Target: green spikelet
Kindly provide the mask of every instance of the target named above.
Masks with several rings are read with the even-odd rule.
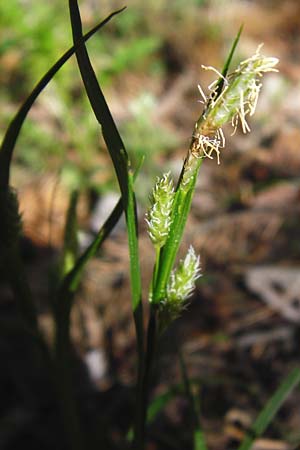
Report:
[[[174,190],[173,181],[170,175],[170,171],[158,179],[155,185],[150,199],[151,205],[146,217],[146,221],[148,225],[148,233],[153,245],[157,248],[161,248],[165,244],[171,225],[171,215],[174,198]]]
[[[188,251],[185,259],[180,261],[178,266],[171,274],[169,282],[167,286],[166,299],[159,304],[159,323],[162,331],[169,324],[179,316],[186,307],[188,298],[191,296],[194,290],[196,280],[201,276],[200,271],[200,257],[196,255],[192,245]]]

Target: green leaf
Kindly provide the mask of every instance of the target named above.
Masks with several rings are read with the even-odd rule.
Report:
[[[118,202],[112,212],[101,228],[92,242],[87,248],[77,261],[72,270],[68,274],[64,281],[64,284],[71,292],[75,293],[77,289],[80,282],[82,273],[84,268],[87,263],[99,250],[102,244],[107,237],[110,233],[117,223],[123,211],[123,207],[121,198]]]
[[[76,408],[73,404],[72,395],[72,388],[69,384],[70,377],[69,368],[70,342],[70,320],[71,310],[73,305],[75,293],[79,285],[84,268],[87,263],[96,253],[119,219],[123,211],[123,206],[121,198],[93,241],[77,261],[72,269],[64,278],[59,289],[54,309],[55,315],[56,334],[55,339],[56,346],[55,347],[56,362],[59,369],[58,371],[62,386],[61,392],[64,404],[63,406],[64,414],[71,414],[71,418],[66,418],[67,421],[76,422]],[[136,176],[140,166],[134,175]]]
[[[62,281],[58,293],[55,307],[56,315],[65,319],[62,321],[61,326],[65,328],[65,334],[69,328],[70,320],[70,314],[73,303],[74,295],[80,283],[84,268],[88,262],[99,250],[103,242],[108,236],[117,223],[123,211],[122,199],[119,200],[108,218],[98,232],[94,239],[84,252],[77,260],[72,269],[66,275]],[[140,168],[139,165],[134,175],[134,181]]]
[[[85,45],[77,46],[75,53],[82,79],[91,106],[97,120],[101,126],[102,133],[113,163],[117,176],[124,204],[124,210],[127,211],[129,185],[128,176],[128,156],[121,138],[103,94],[91,63]],[[70,16],[71,20],[74,45],[82,39],[82,26],[77,0],[69,0]]]
[[[130,167],[128,155],[99,84],[91,63],[89,57],[86,47],[83,45],[76,49],[76,56],[83,83],[93,111],[97,120],[101,126],[103,137],[112,160],[117,177],[121,193],[122,201],[126,219],[130,262],[130,271],[132,298],[132,306],[137,338],[138,360],[138,381],[137,392],[140,393],[142,388],[144,368],[144,338],[143,319],[142,296],[140,268],[138,246],[137,216],[135,195],[133,189],[133,176]],[[82,38],[82,27],[80,14],[77,0],[69,0],[69,5],[74,45]],[[137,417],[142,417],[142,410],[143,405],[137,399]],[[142,398],[138,394],[137,398]]]
[[[75,51],[74,45],[58,60],[40,80],[23,103],[11,121],[7,129],[0,148],[0,191],[2,200],[0,203],[0,217],[7,216],[6,212],[7,204],[6,197],[9,193],[8,184],[9,186],[10,168],[14,148],[23,124],[34,102],[42,91],[67,60],[72,56]],[[29,285],[22,260],[21,259],[18,248],[12,252],[5,256],[5,265],[8,270],[9,276],[12,277],[11,284],[13,290],[20,307],[21,314],[26,322],[29,329],[34,330],[35,334],[39,337],[39,332],[37,324],[36,312],[33,303]],[[84,40],[88,40],[93,34],[101,28],[115,15],[122,11],[124,8],[111,14],[104,20],[87,33],[78,44],[80,46]],[[6,243],[5,233],[1,233],[0,238],[0,247],[2,239]]]
[[[174,388],[170,388],[170,389],[154,398],[150,404],[147,411],[147,423],[151,423],[155,418],[160,411],[177,395],[178,395],[178,389]]]
[[[36,99],[58,71],[75,52],[75,45],[68,50],[64,54],[48,71],[40,80],[23,103],[10,123],[7,129],[0,148],[0,188],[5,188],[9,183],[10,166],[13,152],[17,139],[27,115]],[[126,8],[123,8],[112,13],[106,18],[92,29],[80,39],[77,44],[79,46],[91,37],[117,14],[124,10]]]
[[[76,212],[78,200],[78,191],[74,190],[71,194],[67,214],[65,227],[62,260],[61,275],[63,276],[67,273],[71,271],[75,264],[78,252],[78,236],[77,217]]]
[[[248,433],[240,446],[239,446],[238,450],[250,450],[254,442],[266,429],[273,419],[276,414],[280,408],[292,391],[300,382],[300,369],[295,367],[283,381],[279,387],[273,395],[266,404],[262,410],[259,414],[253,425],[249,434]]]
[[[143,319],[142,300],[141,279],[138,248],[137,216],[135,195],[133,189],[133,176],[129,166],[129,161],[127,153],[104,96],[101,89],[89,58],[85,45],[81,45],[76,48],[76,56],[81,75],[91,106],[96,118],[101,126],[103,137],[111,157],[117,177],[119,183],[126,219],[130,259],[130,270],[132,293],[132,307],[134,314],[138,345],[139,361],[141,362],[143,358]],[[82,40],[82,25],[77,0],[69,0],[69,5],[74,45]]]
[[[237,46],[243,29],[243,25],[241,25],[239,29],[236,37],[233,43],[223,68],[222,71],[222,77],[220,77],[217,83],[216,94],[216,98],[221,94],[224,84],[233,56]]]

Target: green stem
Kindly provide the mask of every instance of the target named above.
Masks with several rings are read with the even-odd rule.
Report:
[[[149,298],[152,303],[153,294],[156,283],[159,268],[161,252],[161,248],[159,247],[155,247],[156,256],[155,259],[155,265],[154,263],[152,278],[149,291]]]
[[[63,54],[63,55],[48,71],[39,81],[19,109],[11,121],[5,133],[0,149],[0,190],[7,187],[9,183],[11,161],[15,145],[20,132],[27,115],[36,99],[57,72],[74,53],[78,45],[81,45],[91,37],[117,14],[123,11],[125,7],[110,14],[109,16],[83,36],[76,46],[73,46]]]
[[[137,401],[135,421],[134,434],[133,449],[138,450],[142,450],[144,446],[145,436],[145,424],[147,411],[148,397],[150,374],[156,338],[156,315],[153,308],[151,308],[150,316],[148,324],[147,339],[147,344],[146,355],[141,355],[138,362],[139,366],[138,369],[137,392]],[[151,297],[157,276],[160,257],[160,248],[156,247],[156,257],[150,289],[150,297]]]
[[[82,79],[92,108],[96,118],[101,126],[103,137],[111,157],[118,180],[122,197],[123,206],[126,219],[130,258],[130,267],[132,298],[132,304],[138,344],[139,359],[143,354],[143,315],[142,304],[141,281],[138,247],[138,239],[137,218],[135,196],[133,188],[133,175],[129,166],[129,159],[122,140],[97,79],[96,75],[93,68],[85,45],[76,47],[76,56]],[[81,17],[77,0],[69,0],[69,6],[74,46],[83,40]]]
[[[177,253],[190,208],[198,173],[202,160],[193,156],[190,151],[185,162],[176,193],[172,213],[172,225],[168,239],[163,249],[156,249],[156,258],[151,286],[153,296],[150,313],[147,336],[147,348],[145,362],[144,374],[141,388],[139,392],[138,407],[138,416],[136,422],[134,446],[134,450],[143,450],[145,438],[145,424],[147,409],[151,370],[154,357],[157,338],[157,303],[165,297],[165,290]]]
[[[155,286],[158,274],[159,267],[160,263],[161,252],[161,248],[159,247],[160,248],[156,248],[156,259],[154,268],[153,277],[153,286]]]
[[[149,396],[149,392],[151,373],[155,353],[157,337],[157,309],[154,304],[151,308],[147,334],[147,348],[145,358],[145,362],[143,375],[140,386],[137,409],[134,438],[133,447],[134,450],[143,450],[145,445],[145,428]]]
[[[165,298],[165,291],[175,260],[182,237],[187,218],[190,208],[198,173],[203,159],[195,156],[199,151],[198,145],[195,133],[199,134],[200,127],[205,124],[206,117],[203,113],[196,123],[194,129],[194,134],[191,140],[189,151],[184,163],[183,169],[178,183],[172,213],[172,223],[168,239],[162,250],[161,260],[159,265],[158,276],[153,294],[153,303],[158,303]],[[221,93],[224,85],[224,78],[226,77],[232,58],[240,37],[243,27],[241,26],[235,39],[228,57],[222,71],[222,75],[219,79],[216,86],[216,93],[215,102]]]

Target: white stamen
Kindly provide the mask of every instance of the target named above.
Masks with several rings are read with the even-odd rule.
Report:
[[[204,93],[199,83],[198,85],[198,89],[205,103],[207,102],[207,98]]]
[[[210,70],[214,72],[221,78],[226,82],[227,82],[226,78],[215,68],[211,66],[209,66],[201,65],[201,67],[205,70]]]

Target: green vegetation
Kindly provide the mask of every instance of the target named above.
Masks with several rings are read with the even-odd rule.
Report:
[[[70,105],[75,104],[75,111],[79,104],[74,98],[71,69],[62,70],[54,87],[54,98],[59,104],[57,115],[62,130],[52,150],[47,143],[51,131],[36,130],[31,122],[28,127],[23,152],[27,155],[17,162],[41,168],[40,158],[25,150],[39,143],[39,149],[52,154],[52,158],[64,158],[70,164],[62,149],[76,146],[80,156],[74,165],[75,179],[66,218],[64,245],[52,302],[55,331],[53,351],[49,349],[41,330],[19,249],[21,222],[16,195],[10,183],[10,172],[15,144],[27,115],[42,90],[67,61],[67,57],[62,57],[43,78],[21,107],[5,132],[0,153],[0,253],[3,276],[10,285],[26,328],[40,349],[41,360],[49,369],[59,404],[61,417],[70,450],[82,450],[87,448],[87,437],[77,404],[72,369],[71,314],[85,265],[94,256],[114,227],[124,210],[127,229],[131,286],[131,302],[137,342],[137,378],[135,398],[135,413],[132,422],[133,434],[127,431],[118,438],[117,449],[132,445],[135,450],[144,450],[146,441],[146,426],[166,403],[179,393],[188,400],[191,420],[190,432],[194,450],[203,450],[207,448],[198,399],[199,382],[193,382],[189,377],[183,355],[179,354],[182,384],[159,396],[148,406],[152,370],[162,334],[176,318],[183,313],[200,273],[200,260],[191,246],[183,260],[176,265],[176,259],[189,213],[198,174],[207,157],[219,163],[225,143],[222,127],[230,121],[235,129],[240,123],[244,132],[250,131],[247,122],[247,116],[254,114],[261,85],[260,80],[266,72],[276,71],[277,58],[262,56],[259,47],[254,55],[239,64],[236,69],[231,69],[232,58],[240,37],[241,29],[234,41],[223,69],[211,87],[210,95],[204,100],[204,109],[191,130],[191,139],[176,187],[170,173],[159,176],[153,190],[147,218],[149,236],[155,249],[155,260],[147,304],[149,317],[144,313],[135,186],[141,170],[139,165],[144,152],[158,154],[160,145],[166,149],[174,143],[172,136],[145,120],[152,105],[152,98],[140,97],[145,108],[144,113],[136,103],[134,112],[136,121],[131,120],[124,124],[124,143],[98,80],[98,70],[106,87],[112,74],[120,80],[124,71],[147,60],[150,68],[153,61],[146,59],[162,45],[157,39],[147,38],[139,41],[131,31],[133,22],[136,29],[147,25],[147,14],[141,24],[133,11],[118,25],[119,15],[113,22],[115,39],[125,43],[115,52],[110,47],[111,61],[107,66],[93,68],[83,34],[80,13],[76,0],[69,0],[70,17],[74,47],[66,55],[76,54],[77,63],[87,98],[77,117],[76,127],[68,112]],[[94,148],[95,137],[101,131],[110,159],[122,197],[90,245],[82,254],[78,256],[77,227],[77,210],[78,192],[85,188],[95,167],[94,157],[101,148]],[[57,48],[54,34],[47,34],[47,24],[54,23],[57,11],[62,11],[60,30],[65,34],[66,18],[62,3],[51,2],[45,10],[33,2],[36,27],[32,29],[30,19],[22,21],[22,13],[11,6],[2,6],[6,23],[16,21],[23,24],[16,35],[7,37],[2,46],[2,52],[19,42],[26,43],[26,37],[31,32],[37,45],[35,51],[26,47],[21,69],[26,74],[33,70],[35,75],[47,69],[40,64],[40,54],[49,54],[55,61]],[[263,433],[288,395],[300,383],[300,368],[295,368],[287,377],[263,409],[239,448],[249,450],[255,439]],[[104,30],[102,43],[91,45],[91,50],[99,52],[113,44]],[[178,14],[180,2],[173,2],[172,14]],[[117,11],[102,22],[101,28],[121,11]],[[128,139],[133,156],[124,146]],[[160,138],[151,138],[155,129]],[[110,423],[106,438],[110,442]],[[203,3],[193,0],[192,7]],[[151,67],[155,76],[158,65]],[[92,124],[90,108],[96,121]],[[26,61],[26,51],[32,56]]]

